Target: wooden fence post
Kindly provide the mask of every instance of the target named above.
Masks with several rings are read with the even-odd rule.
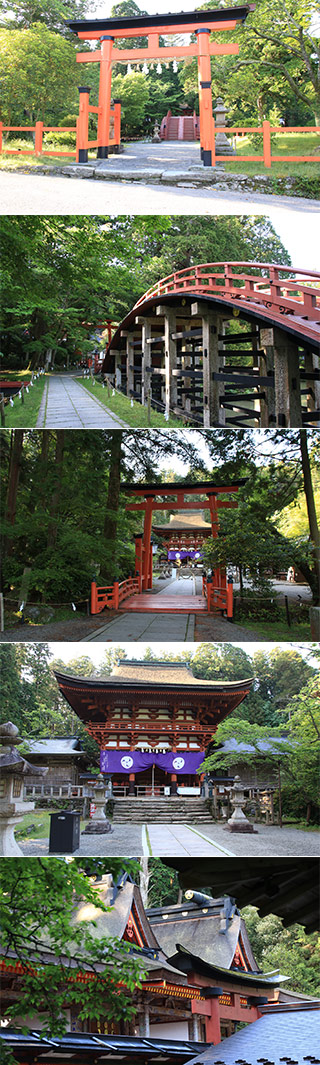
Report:
[[[227,587],[227,616],[230,621],[233,617],[233,582],[232,580],[228,580]]]
[[[266,119],[263,123],[263,149],[264,165],[267,169],[271,167],[271,146],[270,123]]]
[[[118,611],[119,605],[119,583],[120,582],[116,581],[113,586],[113,608]]]
[[[91,589],[90,610],[91,614],[95,614],[98,612],[97,605],[97,586],[96,581],[92,581],[91,584]]]
[[[42,151],[43,131],[43,121],[37,121],[35,125],[35,146],[34,151],[36,156],[40,155]]]
[[[1,425],[5,427],[5,408],[4,397],[4,393],[0,393],[0,405],[1,421]]]

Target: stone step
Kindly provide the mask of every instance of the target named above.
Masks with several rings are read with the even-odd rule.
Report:
[[[164,798],[160,797],[155,799],[133,799],[115,800],[113,823],[179,823],[207,824],[212,823],[212,816],[207,808],[204,800],[199,799],[193,800],[174,798]]]

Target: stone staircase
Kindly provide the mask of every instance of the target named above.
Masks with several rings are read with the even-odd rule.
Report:
[[[199,825],[206,824],[212,824],[212,818],[205,799],[198,798],[168,797],[157,796],[157,797],[115,799],[114,804],[113,823],[179,823]]]

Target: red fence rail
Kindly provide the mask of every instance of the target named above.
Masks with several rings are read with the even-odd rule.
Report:
[[[262,137],[262,154],[252,154],[235,156],[235,154],[223,154],[223,160],[232,162],[243,161],[263,162],[266,169],[271,167],[273,162],[320,162],[320,139],[319,142],[319,154],[315,155],[282,154],[280,155],[273,154],[272,145],[272,134],[303,133],[312,133],[316,134],[320,137],[320,132],[319,127],[314,126],[302,127],[273,127],[268,120],[265,120],[261,126],[254,127],[250,126],[217,126],[213,117],[213,131],[212,142],[214,146],[214,136],[215,132],[223,132],[227,135],[252,134],[260,134]],[[212,155],[212,166],[215,166],[216,162],[215,152],[213,150]]]
[[[86,93],[80,96],[80,110],[76,126],[69,127],[45,126],[40,120],[31,126],[8,126],[0,122],[0,153],[4,152],[10,154],[32,154],[38,157],[42,155],[72,157],[79,161],[79,151],[85,152],[87,158],[88,149],[99,147],[99,139],[89,140],[89,133],[88,126],[90,113],[95,113],[99,116],[101,108],[89,105],[89,98]],[[43,144],[44,134],[49,132],[56,133],[76,133],[76,147],[72,150],[66,150],[44,149]],[[121,131],[121,106],[118,102],[110,112],[110,123],[109,146],[116,146],[120,145]],[[7,132],[34,132],[34,146],[28,145],[24,148],[15,148],[3,143],[3,135]]]
[[[219,611],[226,611],[228,619],[232,621],[233,613],[233,582],[227,579],[226,575],[218,569],[214,571],[213,575],[211,580],[204,574],[202,580],[203,594],[207,601],[207,605],[208,613]]]
[[[282,320],[284,316],[299,328],[303,322],[303,334],[319,341],[320,333],[320,272],[295,269],[291,271],[290,267],[263,263],[217,262],[193,266],[169,275],[158,282],[137,301],[134,310],[149,300],[171,294],[184,294],[190,292],[226,299],[249,308],[264,307],[271,318]],[[289,273],[295,274],[291,278],[281,276]]]
[[[95,581],[92,581],[91,586],[90,611],[92,615],[99,613],[105,609],[109,609],[118,610],[121,602],[130,596],[141,592],[141,582],[139,577],[135,578],[130,577],[121,582],[115,582],[109,586],[102,586],[98,587]]]

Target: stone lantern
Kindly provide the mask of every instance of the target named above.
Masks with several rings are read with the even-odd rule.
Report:
[[[106,788],[104,778],[101,772],[99,773],[93,791],[92,803],[94,808],[93,808],[90,820],[82,834],[104,834],[112,832],[111,822],[107,819],[105,811],[106,797]]]
[[[47,768],[31,766],[15,747],[15,743],[20,742],[17,727],[10,721],[0,725],[0,856],[24,856],[15,839],[14,833],[17,825],[23,818],[25,814],[34,810],[34,802],[24,801],[23,796],[24,778],[29,775],[35,775],[43,776],[48,772]]]
[[[216,130],[215,145],[216,156],[225,155],[234,155],[236,154],[225,132],[220,127],[226,127],[226,117],[227,109],[220,96],[217,100],[217,104],[214,109]]]
[[[152,140],[153,143],[161,143],[160,130],[160,128],[157,120],[156,119],[154,126]]]
[[[253,833],[255,830],[253,825],[248,820],[244,813],[242,808],[245,803],[244,787],[240,780],[240,776],[235,776],[233,785],[230,789],[230,794],[232,806],[234,807],[232,815],[225,827],[229,831],[243,833]]]

